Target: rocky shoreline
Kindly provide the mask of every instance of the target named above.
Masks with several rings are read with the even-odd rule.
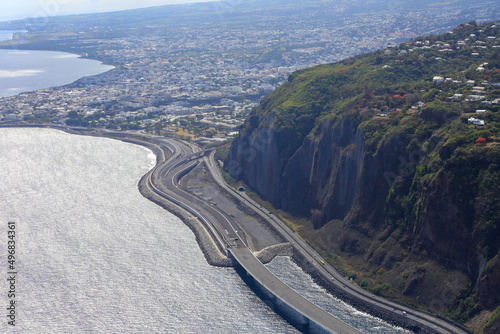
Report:
[[[312,277],[315,282],[326,290],[332,295],[361,311],[383,320],[394,326],[404,328],[419,334],[430,334],[436,332],[428,327],[423,328],[422,326],[403,315],[396,314],[382,309],[366,302],[362,301],[348,293],[342,291],[319,275],[313,265],[311,264],[295,251],[290,243],[286,242],[279,244],[270,246],[254,253],[259,260],[265,264],[270,262],[277,256],[290,256],[295,263],[305,272]],[[208,230],[195,216],[171,202],[156,195],[146,185],[148,175],[151,171],[142,177],[138,185],[141,194],[153,202],[161,206],[181,219],[195,234],[196,240],[206,259],[210,265],[221,267],[231,267],[240,266],[235,261],[225,256],[216,243]],[[145,142],[133,140],[127,140],[125,141],[145,146],[152,150],[156,155],[158,160],[157,165],[161,163],[160,158],[160,148]],[[242,203],[234,203],[239,206]],[[275,229],[270,226],[272,231]]]
[[[209,264],[218,267],[232,267],[240,265],[237,262],[225,255],[215,241],[210,232],[198,218],[175,204],[157,195],[148,188],[147,183],[147,179],[151,172],[150,171],[142,177],[138,184],[138,188],[142,195],[146,198],[165,209],[179,218],[191,229],[195,236],[196,240],[206,259]],[[264,264],[271,262],[277,256],[292,256],[293,249],[290,243],[283,243],[272,245],[254,253],[257,258]],[[157,158],[157,166],[163,162],[162,158],[163,154],[158,146],[141,141],[132,139],[126,139],[124,138],[120,140],[127,142],[144,146],[152,150]]]
[[[142,177],[138,184],[139,190],[143,196],[158,205],[162,207],[179,218],[191,229],[195,236],[196,240],[206,259],[209,264],[218,267],[231,267],[238,266],[238,263],[224,254],[214,240],[207,228],[195,216],[171,202],[160,197],[153,193],[146,184],[149,173]],[[283,243],[281,244],[273,245],[254,253],[257,258],[264,264],[271,262],[276,256],[293,256],[293,249],[290,243]]]
[[[149,173],[143,176],[138,185],[139,190],[143,196],[158,205],[162,207],[182,220],[194,233],[196,240],[206,259],[209,264],[218,267],[232,267],[236,265],[235,261],[225,256],[216,243],[205,226],[193,215],[185,210],[153,193],[146,184]]]
[[[292,245],[288,242],[284,243],[269,246],[257,252],[254,252],[255,255],[260,262],[264,264],[270,263],[275,257],[280,256],[293,256],[293,249]]]
[[[361,300],[353,296],[348,292],[340,290],[336,286],[329,282],[322,276],[318,274],[314,266],[305,259],[297,252],[294,251],[292,259],[302,270],[312,277],[315,283],[324,288],[331,295],[354,307],[359,311],[364,312],[382,320],[394,326],[406,329],[419,334],[432,334],[437,332],[430,327],[422,327],[422,325],[412,320],[408,317],[404,315],[388,311],[367,302]],[[401,311],[404,309],[408,309],[409,307],[401,306]],[[347,280],[345,284],[351,284]]]

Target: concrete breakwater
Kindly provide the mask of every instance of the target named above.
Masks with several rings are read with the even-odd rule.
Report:
[[[195,216],[171,202],[158,196],[147,187],[147,182],[148,172],[140,181],[138,185],[139,190],[143,196],[175,215],[185,223],[195,234],[196,240],[205,256],[208,263],[214,266],[223,267],[233,267],[238,265],[234,260],[229,258],[221,251],[208,230]],[[271,262],[277,256],[293,256],[293,248],[290,243],[281,243],[283,244],[272,245],[254,253],[257,258],[264,264]]]
[[[167,200],[160,197],[153,193],[147,186],[147,182],[148,172],[140,181],[138,185],[139,190],[144,197],[150,200],[173,214],[183,221],[194,233],[196,240],[206,259],[210,265],[221,267],[232,267],[236,265],[235,261],[229,258],[221,251],[208,230],[195,216],[183,209]]]
[[[293,248],[291,244],[287,242],[288,243],[283,243],[267,247],[257,252],[254,252],[254,255],[258,258],[261,263],[266,264],[272,261],[275,257],[280,256],[293,256]]]

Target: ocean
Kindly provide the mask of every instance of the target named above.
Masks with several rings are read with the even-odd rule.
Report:
[[[8,50],[0,50],[0,97],[14,96],[20,93],[69,84],[83,77],[101,74],[114,68],[114,67],[95,60],[84,59],[75,54],[51,51],[29,51],[10,49]]]
[[[233,269],[222,269],[208,265],[190,229],[176,217],[143,197],[137,189],[137,182],[154,164],[155,158],[152,152],[142,147],[108,139],[77,136],[53,130],[39,129],[0,129],[0,234],[1,288],[0,307],[3,311],[0,323],[0,333],[270,333],[296,333],[295,329],[274,313],[250,290]],[[10,299],[6,292],[9,288],[7,268],[7,222],[15,222],[15,259],[14,268],[17,273],[15,288],[16,327],[8,325],[6,315]]]
[[[234,269],[213,267],[208,265],[190,229],[176,217],[143,197],[137,189],[138,180],[154,165],[155,157],[152,152],[140,146],[109,139],[71,135],[56,130],[29,128],[1,128],[0,133],[0,259],[3,263],[0,307],[5,313],[0,324],[0,332],[9,333],[297,333],[296,329],[277,315],[249,289]],[[365,333],[408,333],[354,309],[329,295],[317,285],[288,258],[278,258],[267,266],[300,293]],[[8,326],[7,309],[12,299],[5,293],[9,290],[8,245],[8,222],[15,223],[15,312],[16,327]]]

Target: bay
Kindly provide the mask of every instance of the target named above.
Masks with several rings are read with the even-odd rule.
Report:
[[[10,49],[8,50],[0,50],[0,97],[14,96],[20,93],[69,84],[83,77],[101,74],[114,68],[114,67],[95,60],[83,59],[78,55],[69,53],[50,51],[28,51],[22,50]]]
[[[137,182],[154,164],[155,158],[152,152],[142,147],[109,139],[70,135],[54,130],[5,128],[0,130],[0,258],[3,264],[2,277],[6,276],[7,234],[7,221],[16,222],[16,327],[8,326],[5,317],[9,300],[6,293],[1,293],[0,306],[3,310],[0,333],[296,333],[297,331],[276,314],[251,291],[232,268],[222,269],[208,265],[190,229],[176,217],[143,197],[137,189]],[[1,290],[8,291],[8,282],[2,278]]]

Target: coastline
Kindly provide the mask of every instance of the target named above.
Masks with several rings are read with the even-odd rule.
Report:
[[[0,45],[0,53],[5,64],[0,71],[1,78],[7,79],[10,83],[0,87],[0,98],[11,98],[26,93],[31,94],[35,94],[39,91],[46,90],[55,90],[73,85],[84,79],[104,75],[117,69],[117,65],[108,64],[101,60],[88,57],[80,53],[49,49],[24,49],[8,45]],[[23,66],[18,64],[26,62]]]
[[[119,137],[108,133],[91,133],[86,129],[77,129],[54,125],[24,125],[20,124],[16,125],[0,124],[0,128],[41,128],[61,131],[69,134],[87,136],[108,138],[145,147],[154,153],[157,161],[155,167],[142,176],[137,185],[138,189],[142,196],[163,208],[177,217],[192,230],[195,236],[196,240],[208,263],[211,265],[219,267],[234,267],[235,263],[221,252],[206,227],[194,216],[180,207],[153,193],[147,186],[147,179],[153,169],[164,161],[164,154],[161,149],[156,145],[143,140],[136,139],[129,137]]]
[[[165,160],[165,155],[162,149],[154,143],[149,142],[147,135],[128,133],[121,134],[117,133],[96,132],[92,130],[81,128],[71,128],[54,125],[40,125],[0,124],[0,128],[42,128],[58,130],[70,134],[108,138],[146,147],[154,153],[157,159],[156,165],[140,178],[137,184],[138,190],[143,196],[176,216],[191,229],[201,250],[209,264],[218,267],[240,267],[237,263],[223,255],[207,228],[194,216],[180,207],[157,195],[150,190],[147,185],[147,178],[153,170]],[[382,320],[394,326],[411,330],[417,333],[433,333],[429,329],[420,327],[408,318],[390,313],[383,309],[372,304],[361,301],[327,281],[321,276],[316,273],[313,265],[308,263],[300,254],[292,249],[290,244],[284,243],[265,248],[256,254],[263,263],[268,263],[276,257],[281,255],[290,256],[293,262],[313,279],[315,283],[324,288],[328,293],[354,307],[360,311]]]
[[[185,225],[189,227],[195,236],[196,241],[206,260],[210,265],[218,267],[234,267],[239,265],[235,261],[227,257],[220,250],[209,230],[198,218],[175,204],[157,195],[148,188],[147,181],[148,177],[157,166],[164,162],[165,158],[165,154],[160,147],[153,143],[147,141],[147,137],[142,140],[130,137],[133,134],[124,134],[120,136],[114,133],[102,133],[90,132],[93,130],[71,128],[54,125],[33,125],[11,124],[0,124],[0,128],[41,128],[57,130],[70,134],[86,136],[110,138],[111,139],[142,146],[152,151],[156,158],[156,163],[154,167],[141,177],[137,185],[138,189],[142,196],[160,206],[180,219]],[[289,243],[283,243],[266,247],[255,254],[260,261],[265,264],[270,262],[277,256],[291,256],[293,252]],[[136,134],[139,138],[141,134]]]
[[[137,140],[121,138],[114,138],[122,141],[143,146],[151,150],[155,155],[157,159],[155,167],[147,172],[139,181],[137,186],[139,191],[144,197],[178,217],[183,223],[189,227],[194,234],[197,242],[207,261],[211,265],[219,267],[234,267],[236,263],[224,255],[220,250],[207,228],[195,216],[173,203],[157,195],[148,188],[147,181],[149,176],[155,168],[165,161],[164,153],[157,145]]]
[[[140,140],[136,140],[128,138],[112,138],[126,142],[143,146],[151,150],[157,158],[156,165],[142,177],[138,183],[138,189],[143,196],[176,216],[191,229],[195,236],[197,242],[206,259],[208,264],[218,267],[236,267],[240,265],[233,260],[222,253],[214,238],[208,229],[197,217],[175,204],[155,194],[148,186],[147,181],[149,176],[156,167],[165,161],[165,155],[161,148],[155,144]],[[293,249],[290,243],[286,242],[269,246],[255,253],[255,256],[264,264],[271,262],[276,256],[293,256]]]
[[[78,56],[78,58],[83,59],[97,61],[106,66],[113,66],[115,70],[116,68],[121,65],[117,64],[109,63],[104,60],[96,58],[88,57],[88,52],[77,52],[69,50],[63,49],[65,48],[43,47],[37,48],[36,46],[34,47],[29,43],[24,44],[18,43],[13,39],[10,40],[0,41],[0,50],[26,51],[43,52],[58,52],[70,54]]]

